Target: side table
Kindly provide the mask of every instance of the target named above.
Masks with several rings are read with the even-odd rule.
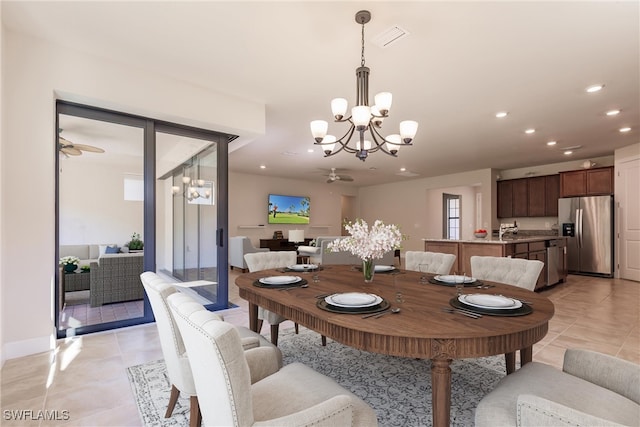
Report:
[[[83,271],[78,273],[73,272],[71,273],[64,273],[64,277],[65,291],[69,292],[85,290],[90,290],[90,271]]]

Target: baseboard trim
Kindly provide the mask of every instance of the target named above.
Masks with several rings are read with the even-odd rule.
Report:
[[[2,364],[7,360],[44,352],[50,351],[52,347],[52,336],[44,336],[26,340],[10,342],[4,344],[2,354]]]

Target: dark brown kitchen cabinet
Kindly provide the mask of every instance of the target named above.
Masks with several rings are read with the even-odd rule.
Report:
[[[599,195],[608,195],[614,193],[614,167],[603,167],[598,168],[570,171],[560,173],[560,197],[570,197]]]
[[[546,212],[546,178],[543,176],[540,177],[530,178],[528,182],[528,216],[533,217],[545,216]]]
[[[498,218],[508,218],[513,217],[513,180],[505,180],[503,181],[497,181],[497,201],[498,205],[497,214]]]
[[[519,179],[513,180],[513,217],[524,217],[529,216],[528,211],[529,183],[529,179]]]
[[[549,175],[545,176],[545,212],[544,216],[558,216],[558,200],[560,196],[560,177],[559,173],[554,175]]]
[[[558,211],[559,185],[560,179],[559,175],[544,176],[500,181],[497,182],[497,195],[498,205],[497,214],[498,218],[529,217],[557,216]]]

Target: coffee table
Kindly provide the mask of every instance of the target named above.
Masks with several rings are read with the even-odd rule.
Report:
[[[362,273],[353,266],[327,265],[319,273],[320,281],[314,284],[309,273],[297,273],[309,281],[309,287],[280,290],[254,286],[254,282],[262,277],[287,274],[277,269],[243,274],[236,279],[240,297],[248,301],[250,328],[257,331],[257,308],[260,306],[339,342],[362,350],[395,356],[431,359],[433,425],[437,427],[450,425],[451,373],[450,364],[453,359],[469,358],[514,353],[519,350],[522,365],[532,360],[532,345],[542,339],[548,331],[548,323],[554,312],[554,306],[548,298],[524,289],[502,284],[484,282],[493,286],[489,289],[465,288],[466,293],[500,294],[529,301],[533,310],[529,315],[514,317],[502,317],[485,315],[477,320],[457,313],[444,312],[456,292],[455,287],[419,283],[421,273],[403,270],[398,274],[376,274],[373,283],[365,284]],[[390,302],[392,306],[400,306],[402,311],[397,314],[388,314],[380,318],[364,318],[358,314],[339,314],[326,311],[317,306],[317,295],[343,292],[364,292],[378,295]],[[396,303],[396,293],[401,292],[404,303]]]

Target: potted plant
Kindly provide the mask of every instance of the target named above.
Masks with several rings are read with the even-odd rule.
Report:
[[[129,250],[142,250],[144,245],[142,240],[139,238],[141,237],[139,233],[134,232],[132,235],[131,240],[125,245],[128,246]]]
[[[77,268],[80,261],[78,257],[74,256],[66,256],[59,259],[59,265],[63,266],[64,272],[69,273],[74,272]]]

